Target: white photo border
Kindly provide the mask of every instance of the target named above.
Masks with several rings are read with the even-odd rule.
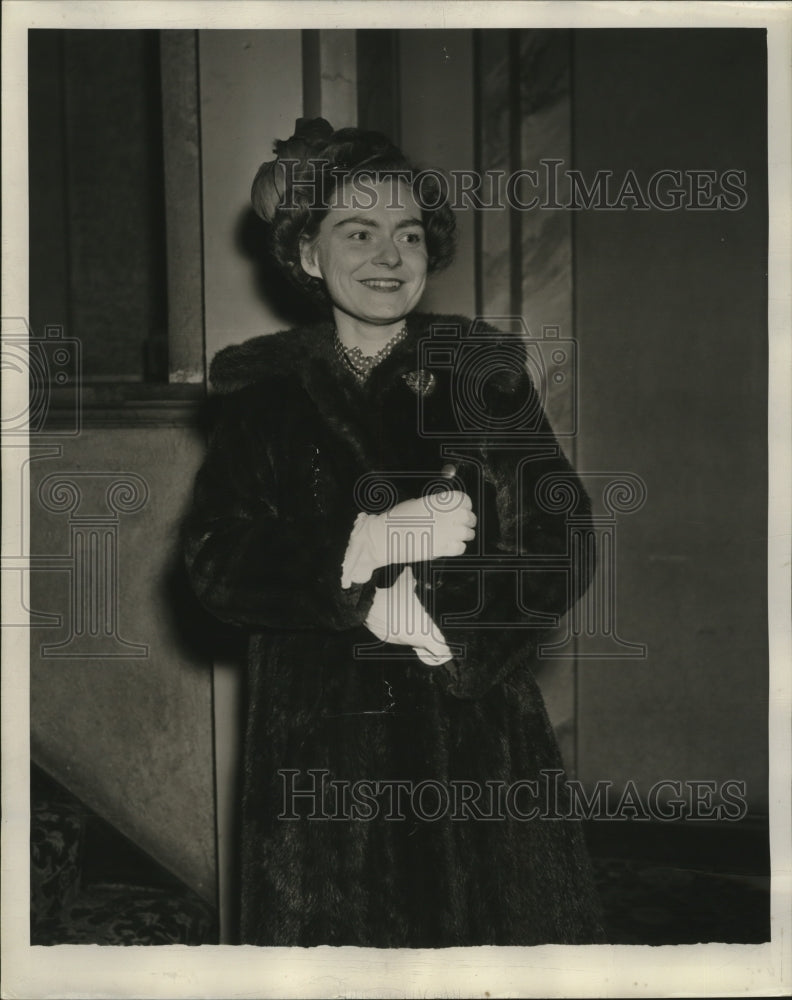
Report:
[[[540,996],[781,996],[792,991],[792,827],[790,823],[791,736],[790,635],[790,374],[792,370],[790,285],[792,76],[791,67],[792,3],[500,2],[300,2],[181,2],[52,2],[48,0],[9,0],[3,4],[2,41],[3,153],[2,316],[28,316],[27,29],[36,28],[323,28],[542,27],[764,27],[768,28],[769,126],[769,485],[770,789],[772,874],[771,942],[763,945],[623,946],[452,949],[439,951],[395,951],[351,948],[259,949],[246,946],[161,947],[29,946],[29,701],[27,632],[11,627],[2,630],[2,936],[4,997],[121,997]],[[28,388],[4,373],[3,407],[10,407]],[[7,522],[4,504],[3,539],[8,540],[17,525]]]

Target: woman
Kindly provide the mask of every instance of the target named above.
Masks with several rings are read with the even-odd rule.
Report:
[[[252,203],[269,226],[273,255],[299,288],[326,306],[326,320],[254,340],[218,353],[210,374],[223,408],[197,481],[186,546],[188,568],[198,596],[215,615],[250,631],[242,832],[242,943],[262,945],[348,945],[394,947],[584,943],[602,939],[588,864],[577,824],[560,818],[566,799],[558,750],[529,663],[547,627],[589,583],[557,560],[568,548],[566,517],[537,502],[535,488],[544,477],[558,475],[583,497],[577,518],[587,517],[587,500],[551,433],[525,367],[525,348],[518,338],[457,318],[416,312],[428,274],[450,263],[455,224],[435,179],[416,170],[384,136],[355,129],[336,131],[320,119],[304,122],[255,178]]]

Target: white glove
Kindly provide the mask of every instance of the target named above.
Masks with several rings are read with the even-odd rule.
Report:
[[[415,594],[416,581],[411,569],[408,565],[390,588],[376,588],[374,600],[364,625],[380,640],[413,648],[419,658],[427,665],[438,665],[452,659],[452,655],[438,627]]]
[[[476,516],[473,512],[470,497],[461,491],[447,490],[402,502],[382,514],[358,514],[343,563],[341,587],[346,589],[353,583],[366,583],[376,568],[393,564],[421,562],[441,557],[457,556],[464,553],[467,542],[475,537]]]

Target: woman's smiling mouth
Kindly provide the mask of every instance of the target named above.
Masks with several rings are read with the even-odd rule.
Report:
[[[360,283],[371,289],[381,291],[396,291],[402,286],[403,282],[397,279],[363,279]]]

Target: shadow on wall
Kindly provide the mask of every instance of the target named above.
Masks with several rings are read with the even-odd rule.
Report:
[[[192,589],[184,562],[184,548],[180,537],[179,542],[164,562],[159,578],[159,585],[161,605],[166,611],[169,629],[181,661],[188,664],[220,660],[245,663],[247,634],[244,630],[218,620],[202,606]],[[204,431],[210,428],[217,401],[209,398],[204,404],[199,415],[200,426]],[[178,523],[182,526],[187,513],[186,509]]]
[[[162,605],[165,609],[174,643],[182,661],[195,669],[198,662],[214,668],[212,701],[216,698],[217,669],[223,675],[221,682],[226,688],[230,677],[235,693],[233,719],[224,716],[212,719],[215,730],[215,755],[219,744],[234,762],[240,760],[245,730],[247,630],[219,621],[200,604],[191,587],[184,562],[183,549],[181,543],[164,564],[159,580]],[[224,865],[221,883],[230,899],[235,901],[231,910],[223,912],[223,942],[234,943],[238,932],[238,915],[236,911],[240,894],[239,851],[231,851],[218,862]],[[234,845],[241,840],[239,806],[242,799],[242,771],[232,762],[228,786],[223,791],[223,799],[232,805],[220,825],[224,836]],[[210,398],[205,403],[199,416],[201,427],[209,426],[218,400]],[[215,768],[224,766],[215,759]]]
[[[267,246],[267,228],[265,223],[249,208],[240,213],[235,229],[235,246],[238,252],[250,261],[254,271],[254,286],[258,297],[268,308],[274,311],[289,325],[301,325],[311,323],[323,317],[321,306],[316,306],[294,287],[289,280],[280,270],[270,255]]]
[[[245,658],[245,636],[242,631],[217,620],[202,607],[192,591],[179,553],[169,560],[163,568],[161,579],[161,594],[177,649],[184,663],[192,664],[209,659],[233,659],[243,663]]]

